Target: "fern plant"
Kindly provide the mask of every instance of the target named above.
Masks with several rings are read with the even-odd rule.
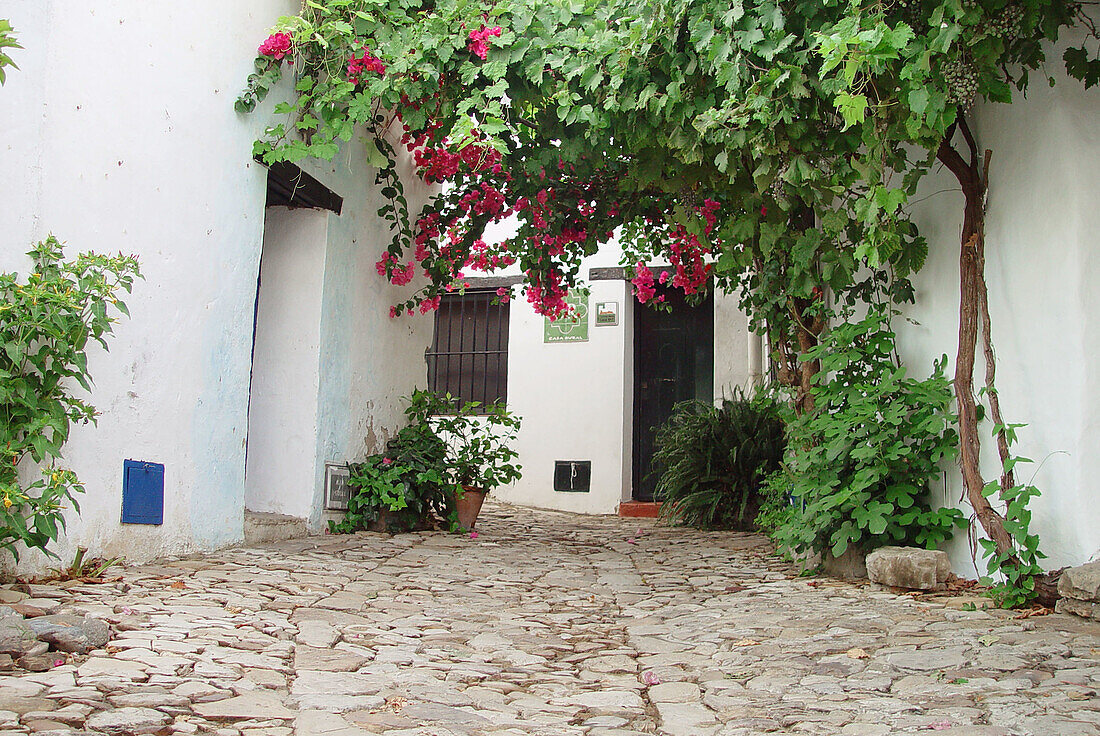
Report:
[[[662,501],[661,516],[670,522],[704,528],[749,528],[759,506],[759,491],[762,480],[778,468],[785,448],[783,423],[778,404],[769,394],[763,393],[751,398],[738,388],[732,398],[723,400],[720,407],[698,400],[678,403],[669,420],[657,430],[655,460],[660,475],[655,496]]]

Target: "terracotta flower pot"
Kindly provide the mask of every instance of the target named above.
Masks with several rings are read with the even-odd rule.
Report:
[[[465,486],[462,493],[456,497],[456,507],[458,518],[458,523],[467,530],[473,530],[478,516],[488,492],[473,487]]]

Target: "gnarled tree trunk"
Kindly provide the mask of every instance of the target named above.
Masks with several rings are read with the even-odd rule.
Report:
[[[987,287],[984,275],[985,259],[984,224],[985,198],[990,151],[979,157],[978,147],[964,117],[960,116],[958,126],[967,146],[967,159],[951,144],[956,129],[953,125],[938,149],[937,158],[956,176],[965,198],[960,255],[960,301],[958,347],[955,369],[954,386],[959,416],[960,454],[959,460],[967,498],[988,538],[993,541],[999,554],[1013,554],[1015,550],[1011,536],[1005,529],[1005,519],[991,504],[983,493],[985,483],[980,470],[981,441],[978,432],[977,406],[973,388],[973,376],[978,338],[982,340],[991,417],[996,425],[1003,426],[999,403],[993,383],[995,372],[995,358],[991,339]],[[1008,458],[1007,436],[1001,430],[997,435],[998,450],[1003,465]],[[1001,483],[1004,488],[1015,485],[1010,471],[1002,476]]]

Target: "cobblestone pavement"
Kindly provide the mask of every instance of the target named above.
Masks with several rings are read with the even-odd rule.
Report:
[[[961,598],[915,598],[872,587],[798,577],[755,535],[658,528],[651,523],[489,506],[476,539],[439,533],[319,537],[125,569],[120,583],[33,588],[30,604],[54,601],[112,623],[111,644],[44,672],[0,677],[0,732],[11,733],[301,735],[348,736],[380,732],[390,736],[707,734],[723,736],[766,733],[850,735],[911,734],[1082,736],[1100,733],[1100,627],[1062,614],[1018,619],[1019,614],[961,610]]]

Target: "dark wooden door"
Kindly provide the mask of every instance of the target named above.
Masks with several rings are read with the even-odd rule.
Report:
[[[713,301],[710,295],[698,306],[688,306],[681,291],[669,289],[662,292],[672,307],[671,312],[657,310],[637,304],[634,313],[633,498],[638,501],[652,501],[657,478],[652,471],[655,429],[671,416],[673,406],[678,402],[696,398],[708,401],[713,399]]]

